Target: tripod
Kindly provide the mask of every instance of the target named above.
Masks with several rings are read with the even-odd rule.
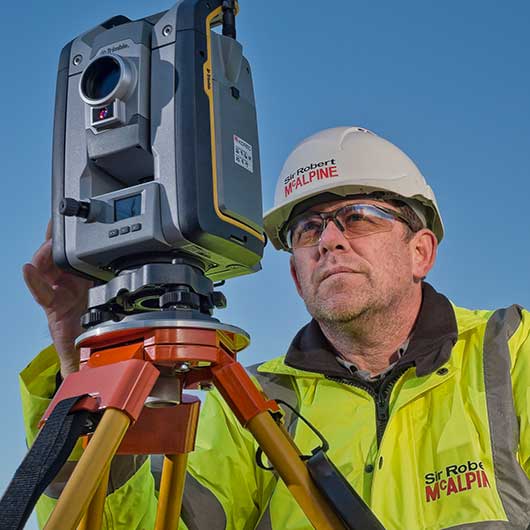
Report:
[[[165,454],[155,530],[175,530],[179,523],[188,453],[193,452],[199,414],[199,399],[183,393],[185,389],[216,387],[238,420],[251,434],[291,493],[313,526],[320,530],[384,530],[372,512],[325,455],[328,446],[317,430],[299,415],[321,440],[323,445],[307,456],[301,454],[282,423],[282,414],[276,402],[267,398],[254,384],[245,370],[236,360],[236,354],[250,343],[248,335],[239,328],[223,324],[211,316],[212,308],[225,306],[226,301],[199,269],[187,263],[144,264],[90,290],[88,310],[81,320],[87,331],[78,337],[76,344],[80,351],[81,369],[67,376],[41,419],[41,431],[0,502],[2,530],[21,529],[38,497],[64,464],[78,437],[88,435],[89,440],[46,525],[46,530],[100,530],[111,462],[115,454],[144,455]],[[257,453],[257,465],[263,466]]]
[[[44,422],[59,401],[74,396],[87,395],[74,408],[103,413],[101,419],[65,488],[45,528],[51,530],[75,529],[80,523],[83,530],[100,529],[110,461],[115,454],[165,454],[155,530],[178,528],[188,452],[193,450],[200,400],[182,393],[183,388],[195,388],[213,383],[239,420],[252,434],[315,528],[328,530],[345,528],[313,482],[298,450],[281,424],[278,405],[264,396],[256,387],[244,369],[235,359],[235,354],[248,344],[248,337],[240,329],[209,321],[179,320],[160,319],[160,314],[150,314],[151,318],[132,322],[108,324],[108,331],[102,332],[102,327],[79,336],[78,343],[81,351],[82,369],[66,378],[43,418]]]

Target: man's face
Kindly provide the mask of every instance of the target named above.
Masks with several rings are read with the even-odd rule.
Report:
[[[329,221],[321,236],[318,245],[294,249],[291,261],[291,272],[299,293],[303,299],[309,312],[317,321],[338,322],[349,322],[361,316],[388,308],[407,297],[432,265],[436,244],[430,230],[421,230],[412,239],[406,238],[408,227],[402,222],[394,221],[390,230],[348,240],[334,222]],[[315,207],[310,211],[323,212],[333,211],[347,204],[372,204],[396,211],[395,207],[385,202],[366,199],[332,201]],[[428,233],[427,237],[433,246],[431,263],[426,271],[424,260],[417,246],[417,240],[422,238],[421,233]]]

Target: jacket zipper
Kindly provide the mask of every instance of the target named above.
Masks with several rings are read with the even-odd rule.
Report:
[[[377,391],[371,386],[360,381],[331,376],[326,376],[328,379],[351,386],[360,388],[366,391],[374,399],[376,418],[376,426],[377,448],[379,448],[385,430],[389,419],[389,401],[392,389],[399,379],[411,365],[404,365],[388,379],[384,380]]]

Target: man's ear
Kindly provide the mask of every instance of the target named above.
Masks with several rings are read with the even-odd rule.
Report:
[[[296,267],[295,259],[293,255],[291,255],[290,258],[290,272],[296,287],[298,293],[302,298],[302,294],[297,272]]]
[[[437,239],[433,232],[427,229],[422,229],[416,233],[410,242],[411,246],[412,266],[412,271],[414,280],[418,281],[425,278],[434,265],[437,251]]]

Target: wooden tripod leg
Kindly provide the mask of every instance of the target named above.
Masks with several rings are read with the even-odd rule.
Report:
[[[276,403],[268,401],[256,387],[243,367],[233,359],[225,358],[224,363],[212,369],[214,384],[243,426],[251,432],[265,454],[313,526],[319,530],[344,530],[344,526],[314,483],[305,464],[300,457],[300,453],[287,431],[279,426],[270,413],[272,407],[278,408]]]
[[[79,523],[100,483],[107,468],[130,424],[130,419],[128,415],[116,409],[107,409],[104,414],[86,449],[78,462],[61,495],[54,510],[45,526],[45,530],[74,530]]]
[[[99,485],[77,530],[100,530],[102,526],[103,515],[105,499],[107,494],[110,471],[110,466],[107,466]]]
[[[307,469],[293,443],[276,423],[270,413],[262,412],[253,418],[246,427],[251,432],[267,457],[284,482],[291,493],[314,527],[319,530],[336,530],[344,528],[342,524],[314,484]]]
[[[177,530],[179,523],[182,501],[186,471],[186,467],[188,455],[185,453],[183,454],[166,455],[164,459],[159,496],[155,530]]]

